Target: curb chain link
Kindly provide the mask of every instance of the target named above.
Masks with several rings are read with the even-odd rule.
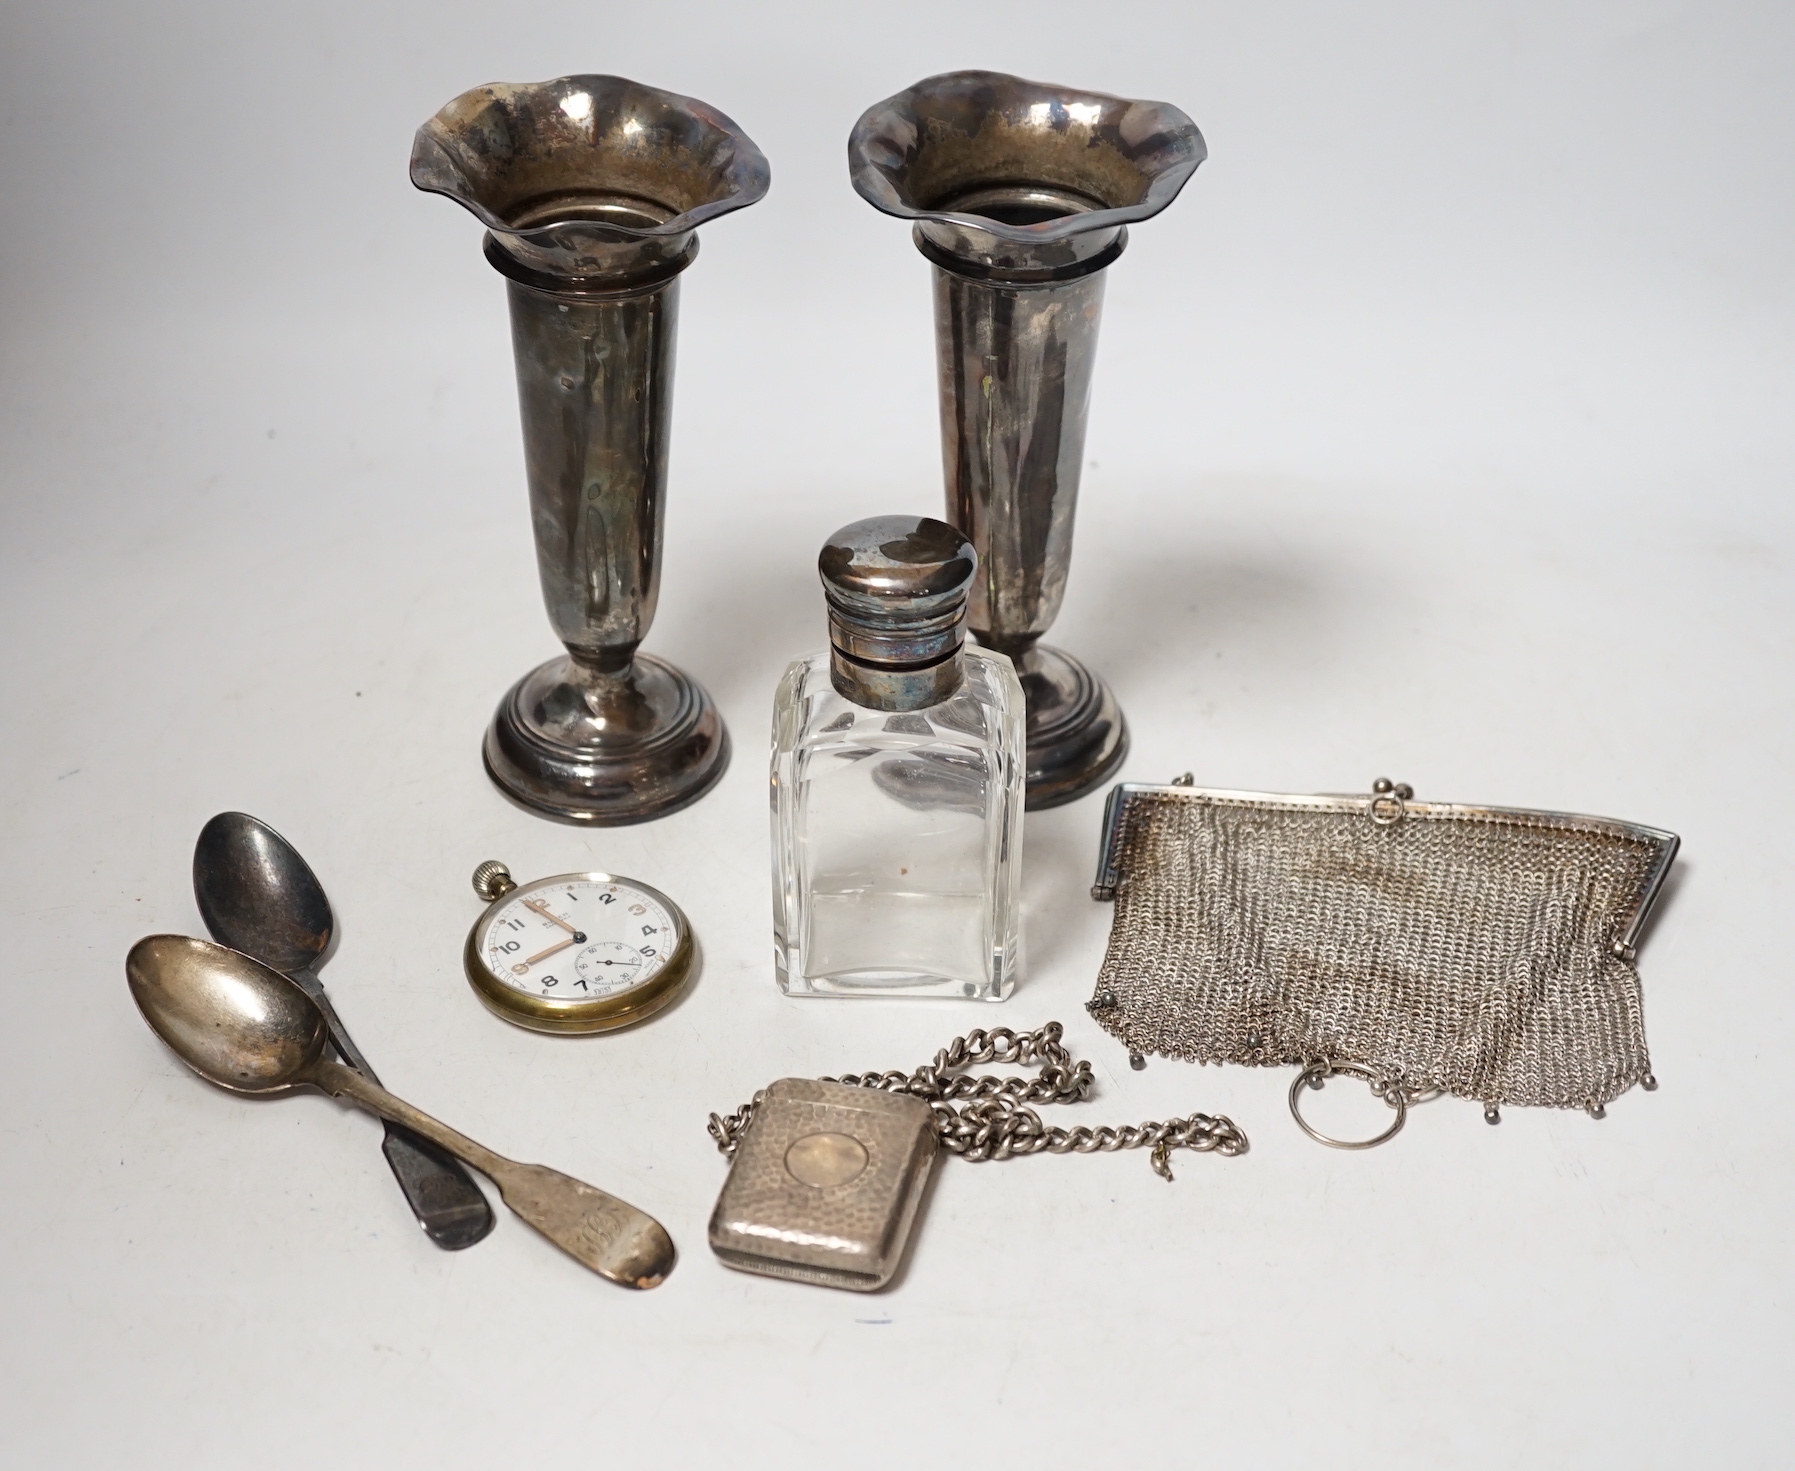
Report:
[[[978,1029],[955,1039],[929,1062],[910,1073],[892,1071],[826,1078],[821,1081],[909,1094],[929,1103],[938,1140],[945,1149],[975,1163],[1037,1153],[1092,1153],[1146,1147],[1154,1170],[1169,1181],[1173,1178],[1167,1155],[1175,1147],[1234,1156],[1248,1150],[1247,1136],[1227,1117],[1201,1114],[1138,1125],[1064,1128],[1046,1125],[1031,1104],[1080,1102],[1090,1094],[1095,1082],[1089,1062],[1075,1060],[1061,1042],[1062,1024],[1051,1021],[1033,1032],[1019,1034],[1008,1028]],[[732,1158],[765,1093],[761,1093],[726,1117],[712,1113],[707,1128],[721,1153]],[[992,1064],[1040,1067],[1037,1076],[967,1075],[961,1069]]]

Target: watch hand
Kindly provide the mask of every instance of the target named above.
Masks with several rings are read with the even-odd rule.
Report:
[[[569,938],[561,941],[531,957],[529,957],[522,963],[526,966],[532,965],[553,955],[577,943],[575,938]]]
[[[566,931],[571,935],[578,934],[574,926],[563,920],[550,911],[547,906],[533,899],[524,899],[522,902],[525,906]]]

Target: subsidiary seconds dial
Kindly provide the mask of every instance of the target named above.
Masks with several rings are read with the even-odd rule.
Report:
[[[517,886],[502,863],[487,862],[475,870],[475,891],[492,902],[471,930],[463,959],[469,980],[484,1003],[507,1020],[537,1030],[569,1032],[609,1031],[643,1019],[672,1001],[694,972],[694,948],[685,916],[667,896],[637,881],[603,873],[564,874]]]

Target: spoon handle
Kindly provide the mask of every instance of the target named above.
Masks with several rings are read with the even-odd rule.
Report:
[[[344,1062],[379,1086],[383,1086],[374,1070],[348,1033],[319,977],[311,971],[283,972],[312,998],[323,1015],[330,1042]]]
[[[491,1207],[477,1184],[455,1160],[421,1136],[386,1119],[382,1151],[415,1217],[433,1243],[446,1250],[459,1250],[483,1240],[495,1224]],[[307,969],[286,974],[315,1001],[325,1019],[329,1040],[344,1062],[378,1086],[380,1080],[346,1030],[318,976]]]
[[[321,1059],[311,1067],[307,1080],[334,1096],[343,1098],[416,1133],[493,1179],[509,1209],[557,1246],[596,1273],[622,1285],[643,1289],[657,1286],[674,1266],[675,1249],[663,1227],[653,1218],[602,1190],[543,1166],[518,1163],[497,1154],[410,1105],[350,1068]]]

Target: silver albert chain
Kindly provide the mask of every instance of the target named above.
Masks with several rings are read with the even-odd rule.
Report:
[[[1161,1123],[1150,1121],[1140,1125],[1064,1128],[1046,1125],[1031,1104],[1084,1101],[1095,1083],[1089,1061],[1075,1060],[1061,1042],[1063,1027],[1057,1020],[1024,1035],[1007,1028],[973,1030],[937,1053],[933,1061],[909,1073],[893,1071],[828,1078],[823,1081],[906,1094],[922,1099],[930,1106],[935,1134],[941,1146],[973,1163],[1038,1153],[1087,1153],[1149,1147],[1151,1167],[1168,1182],[1173,1178],[1167,1154],[1175,1147],[1235,1156],[1248,1150],[1248,1138],[1229,1118],[1198,1113]],[[761,1099],[759,1094],[727,1117],[712,1113],[707,1129],[725,1156],[733,1157]],[[964,1074],[960,1069],[991,1064],[1039,1065],[1036,1077]]]

